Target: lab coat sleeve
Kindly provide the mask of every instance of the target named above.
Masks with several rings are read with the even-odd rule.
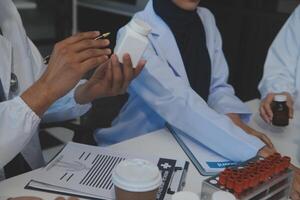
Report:
[[[208,100],[208,105],[213,109],[219,113],[222,114],[234,113],[239,114],[242,119],[247,122],[250,121],[251,113],[248,107],[236,96],[233,88],[228,82],[228,75],[229,77],[228,67],[222,48],[222,41],[220,33],[215,24],[214,17],[210,17],[213,21],[215,37],[214,38],[214,47],[211,58],[212,62],[212,71],[210,92]]]
[[[36,131],[40,122],[40,118],[28,107],[28,105],[19,97],[14,98],[14,99],[0,103],[0,115],[1,113],[0,122],[0,168],[4,167],[7,163],[17,155],[27,144],[31,139],[33,135]]]
[[[144,69],[141,73],[131,84],[130,89],[136,93],[155,111],[170,124],[186,133],[193,138],[219,154],[234,161],[244,161],[253,157],[257,154],[258,150],[265,145],[258,139],[249,135],[233,124],[229,118],[216,112],[208,106],[204,100],[196,93],[179,77],[177,77],[164,59],[158,56],[153,48],[149,46],[144,55],[147,63]]]
[[[85,82],[85,80],[83,80],[79,82],[77,86],[66,95],[55,102],[47,111],[42,118],[43,122],[49,123],[50,122],[56,122],[69,120],[74,119],[81,116],[87,112],[91,107],[91,104],[87,104],[81,105],[76,103],[74,96],[75,91],[77,87]]]
[[[300,39],[299,35],[300,29],[300,6],[298,6],[294,12],[290,17],[281,30],[275,39],[269,50],[265,64],[263,77],[259,85],[259,89],[263,98],[269,93],[275,93],[288,92],[292,95],[294,95],[296,90],[295,85],[296,87],[296,71],[297,61],[300,55]]]

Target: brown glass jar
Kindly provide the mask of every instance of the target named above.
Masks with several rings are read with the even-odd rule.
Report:
[[[272,109],[273,115],[272,124],[275,126],[288,126],[289,124],[289,109],[286,104],[287,98],[285,95],[276,95],[272,103]]]

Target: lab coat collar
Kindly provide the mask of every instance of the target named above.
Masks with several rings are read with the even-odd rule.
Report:
[[[0,36],[0,77],[3,87],[5,94],[7,100],[8,98],[10,86],[11,73],[12,59],[12,47],[9,41],[1,35]]]
[[[33,57],[31,48],[20,16],[12,0],[0,0],[0,26],[4,37],[10,44],[12,48],[11,60],[11,71],[18,77],[19,87],[19,93],[21,93],[31,86],[34,81],[35,70],[38,69],[33,61]],[[10,78],[10,73],[8,77]]]
[[[163,55],[166,59],[170,66],[176,74],[184,79],[189,86],[188,76],[187,78],[187,76],[182,58],[178,47],[175,38],[173,34],[167,25],[155,12],[153,6],[153,2],[154,1],[150,0],[147,5],[145,9],[142,13],[144,14],[144,20],[152,27],[152,31],[149,37],[150,40],[157,52],[159,50],[159,54]]]

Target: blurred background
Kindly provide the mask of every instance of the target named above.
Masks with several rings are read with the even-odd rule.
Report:
[[[295,8],[299,4],[299,0],[202,0],[200,5],[209,8],[214,14],[223,39],[223,47],[230,69],[230,83],[234,86],[237,95],[244,101],[260,97],[257,88],[258,83],[262,75],[264,62],[266,57],[267,51],[274,38],[290,14]],[[61,40],[75,32],[80,31],[99,30],[102,32],[112,32],[111,38],[113,48],[117,30],[128,22],[134,13],[144,8],[148,0],[15,0],[23,19],[24,25],[29,36],[38,47],[44,56],[50,54],[53,46],[57,41]],[[92,130],[96,128],[110,126],[111,121],[118,113],[123,104],[127,99],[127,95],[122,96],[98,100],[93,103],[93,109],[81,119],[81,123]],[[44,144],[48,144],[50,140],[46,138]]]

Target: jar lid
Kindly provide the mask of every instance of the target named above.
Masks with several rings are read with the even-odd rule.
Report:
[[[132,19],[129,23],[129,26],[135,31],[138,33],[143,35],[146,36],[150,33],[152,29],[150,25],[143,21],[137,18]]]
[[[153,164],[148,161],[139,159],[130,159],[123,161],[117,165],[117,166],[113,171],[112,176],[112,180],[115,186],[121,189],[132,192],[142,192],[151,191],[156,189],[160,186],[162,181],[161,174],[157,166]]]
[[[214,193],[213,192],[212,199],[213,200],[236,200],[235,196],[232,194],[228,192],[222,191],[218,191]]]
[[[284,95],[275,95],[274,100],[274,101],[279,102],[286,102],[287,101],[287,97]]]
[[[178,192],[173,195],[172,196],[172,200],[199,200],[199,196],[196,194],[192,192],[188,192],[184,191],[182,192]]]

